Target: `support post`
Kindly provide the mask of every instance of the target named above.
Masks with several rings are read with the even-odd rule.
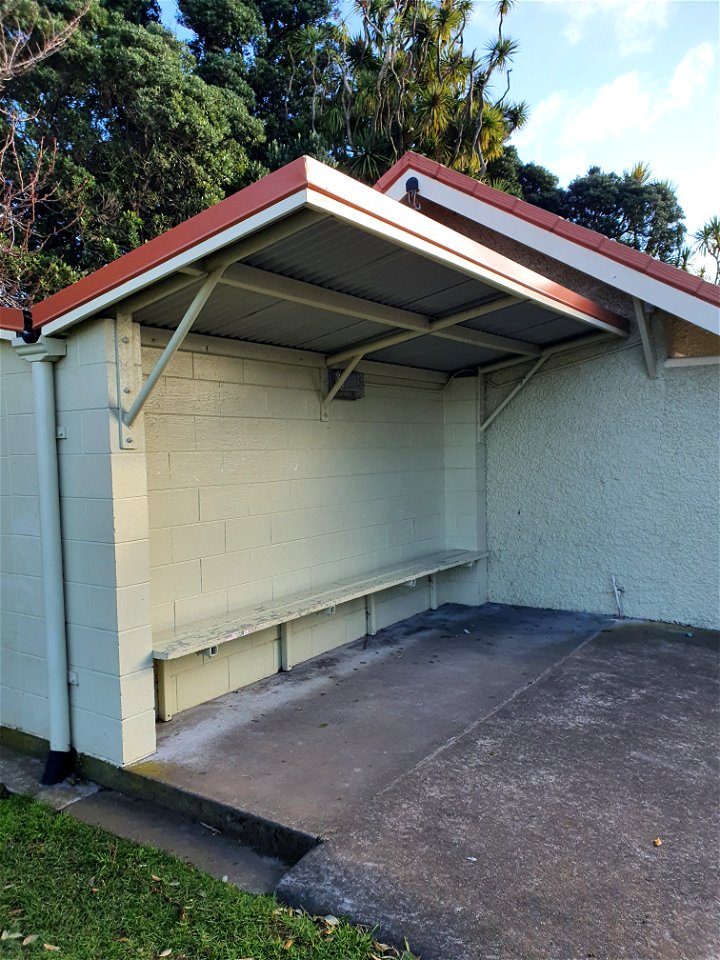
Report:
[[[67,354],[64,341],[41,337],[37,343],[16,346],[19,355],[31,362],[33,391],[41,543],[48,689],[49,733],[50,748],[41,782],[47,786],[61,782],[73,771],[74,763],[71,735],[67,648],[58,461],[57,455],[54,363]]]

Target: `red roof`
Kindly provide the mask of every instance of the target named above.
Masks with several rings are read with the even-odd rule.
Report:
[[[351,207],[356,205],[352,199],[335,192],[343,185],[324,183],[330,177],[344,176],[307,157],[301,157],[114,261],[47,298],[32,308],[33,329],[38,329],[49,323],[136,278],[299,191],[309,187]],[[574,292],[488,248],[477,245],[482,251],[481,264],[497,274],[564,305],[569,306],[619,330],[627,330],[627,323],[624,319]],[[23,327],[23,316],[20,310],[4,309],[0,314],[0,328],[17,331]],[[421,219],[416,229],[405,225],[403,230],[421,239],[428,239]],[[397,218],[375,212],[377,219],[397,227]],[[468,261],[480,263],[475,255],[462,254]],[[437,247],[444,248],[441,241]]]
[[[413,170],[506,212],[621,264],[679,290],[720,307],[720,287],[602,235],[476,180],[413,152],[408,152],[377,181],[374,188],[384,193],[409,170]]]

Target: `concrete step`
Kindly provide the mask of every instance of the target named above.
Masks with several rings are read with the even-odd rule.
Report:
[[[288,868],[286,864],[276,858],[263,856],[216,829],[176,812],[161,808],[146,800],[125,796],[114,791],[105,790],[78,801],[65,809],[65,813],[82,822],[102,828],[114,834],[147,846],[158,848],[178,857],[218,879],[224,879],[249,893],[271,893]]]

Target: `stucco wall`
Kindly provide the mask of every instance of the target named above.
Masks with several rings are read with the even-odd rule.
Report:
[[[57,423],[65,435],[58,443],[69,667],[75,682],[70,686],[72,739],[77,750],[122,765],[154,751],[153,679],[150,636],[146,483],[141,424],[136,427],[137,450],[120,451],[117,418],[114,321],[100,320],[81,325],[67,338],[67,355],[55,364]],[[3,340],[0,344],[2,476],[1,480],[2,588],[0,631],[0,724],[48,738],[47,684],[33,401],[30,363],[16,355],[14,348]],[[126,350],[139,358],[139,338],[128,325]]]
[[[720,453],[718,407],[720,380],[716,366],[666,370],[660,365],[657,381],[648,379],[636,338],[593,361],[579,364],[576,357],[559,359],[535,377],[487,431],[489,574],[489,598],[496,602],[610,613],[617,612],[611,576],[618,578],[626,616],[720,627],[719,579],[720,543]],[[487,376],[488,410],[492,410],[524,371],[523,367]],[[658,352],[663,350],[658,323],[655,330]]]

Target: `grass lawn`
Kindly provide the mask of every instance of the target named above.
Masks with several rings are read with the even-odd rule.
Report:
[[[61,814],[27,798],[11,797],[0,801],[0,956],[55,956],[86,960],[106,960],[167,957],[171,960],[310,960],[365,960],[398,956],[397,952],[374,942],[372,934],[335,919],[318,919],[281,907],[273,897],[250,895],[205,874],[168,854],[127,841]],[[406,952],[403,960],[413,960]]]

